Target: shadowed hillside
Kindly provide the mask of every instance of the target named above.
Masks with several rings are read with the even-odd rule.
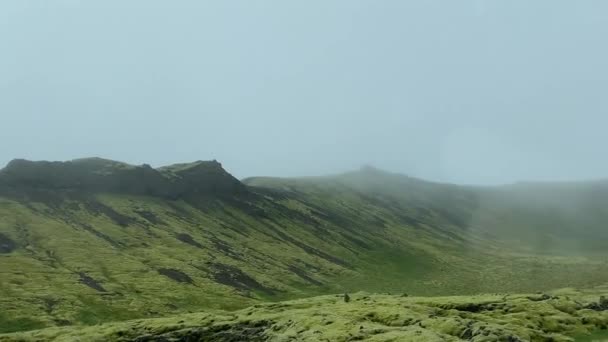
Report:
[[[261,302],[348,291],[390,292],[423,295],[472,294],[482,292],[529,292],[567,286],[586,287],[608,282],[606,259],[608,209],[605,205],[608,194],[606,183],[553,184],[524,184],[502,187],[474,187],[432,183],[370,168],[335,176],[292,179],[252,178],[239,182],[214,161],[173,165],[157,169],[95,158],[61,162],[12,161],[0,174],[0,331],[8,332],[57,325],[86,324],[214,309],[234,309]]]

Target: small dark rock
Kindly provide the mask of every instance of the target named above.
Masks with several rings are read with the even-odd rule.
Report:
[[[596,311],[604,311],[608,310],[608,299],[604,296],[600,296],[599,302],[595,303],[596,302],[586,305],[585,308],[590,309]]]
[[[467,328],[461,333],[460,338],[464,340],[468,340],[472,338],[473,336],[473,330],[469,328]]]
[[[5,254],[10,253],[14,250],[16,249],[16,243],[11,239],[7,236],[1,233],[0,234],[0,254]]]
[[[349,301],[350,303],[350,297],[346,292],[344,295],[344,302],[348,303]]]
[[[543,301],[551,299],[552,299],[556,298],[547,294],[543,294],[537,297],[533,297],[531,296],[527,297],[528,300],[533,301]]]

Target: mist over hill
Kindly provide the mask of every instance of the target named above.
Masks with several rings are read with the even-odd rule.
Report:
[[[16,159],[0,171],[0,261],[2,265],[0,287],[0,329],[4,332],[67,324],[86,324],[214,309],[234,309],[264,301],[297,298],[329,293],[363,291],[432,295],[473,294],[483,292],[534,292],[560,287],[598,285],[608,281],[607,247],[608,189],[606,182],[524,184],[496,187],[479,187],[434,183],[368,167],[339,175],[301,178],[251,178],[240,181],[230,175],[217,161],[201,161],[153,169],[148,165],[136,166],[95,157],[64,162],[34,162]]]

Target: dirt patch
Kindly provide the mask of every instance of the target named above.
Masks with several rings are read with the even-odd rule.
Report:
[[[108,291],[104,288],[103,288],[101,284],[94,279],[83,272],[79,272],[79,278],[80,276],[79,282],[99,292],[106,292]]]
[[[4,234],[0,233],[0,253],[2,254],[6,254],[10,253],[16,249],[17,245],[14,241]]]
[[[171,279],[177,282],[184,283],[193,284],[194,282],[192,278],[183,272],[175,269],[167,268],[162,268],[157,270],[158,273]]]
[[[244,291],[252,290],[262,292],[270,295],[275,293],[275,290],[264,286],[238,268],[234,266],[217,263],[211,263],[210,267],[212,271],[212,277],[216,282]]]

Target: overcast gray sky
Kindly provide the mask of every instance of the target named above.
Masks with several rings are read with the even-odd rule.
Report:
[[[216,158],[237,177],[261,175],[284,176],[327,174],[349,170],[365,164],[433,180],[485,184],[530,180],[608,178],[608,64],[608,1],[505,0],[501,1],[389,1],[321,0],[317,1],[55,0],[2,0],[0,6],[0,164],[15,158],[63,160],[94,155],[134,163],[162,164]]]

